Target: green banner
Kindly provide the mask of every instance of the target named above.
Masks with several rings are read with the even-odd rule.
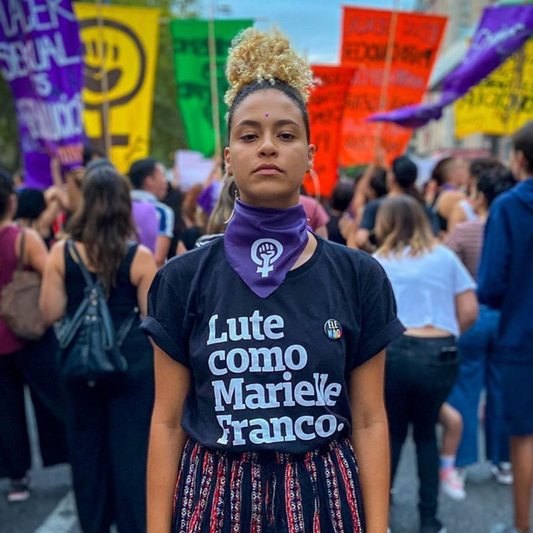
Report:
[[[211,100],[209,48],[209,22],[204,20],[173,20],[170,25],[173,42],[175,72],[178,91],[178,103],[185,128],[189,149],[200,152],[207,157],[214,156],[215,140]],[[253,20],[214,20],[214,35],[216,46],[216,66],[221,136],[223,143],[226,127],[225,117],[227,110],[223,98],[228,86],[225,76],[225,65],[232,39],[242,30],[253,25]]]

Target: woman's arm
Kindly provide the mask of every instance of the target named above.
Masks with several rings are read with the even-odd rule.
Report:
[[[388,518],[390,490],[390,458],[388,424],[384,400],[384,385],[385,349],[352,371],[350,382],[350,392],[352,416],[352,432],[351,441],[357,457],[366,523],[366,533],[386,533],[388,525]]]
[[[147,316],[147,301],[148,293],[154,277],[157,271],[157,266],[154,257],[147,247],[140,245],[136,253],[131,267],[130,278],[132,284],[137,287],[137,298],[140,311],[143,316]]]
[[[463,333],[471,327],[478,318],[479,308],[477,298],[475,292],[472,290],[468,290],[455,296],[456,311],[456,315],[459,325],[461,333]]]
[[[37,231],[27,228],[24,231],[25,238],[24,236],[23,264],[31,266],[32,269],[42,275],[44,271],[48,256],[48,252],[45,244],[42,238]],[[22,234],[20,234],[17,241],[17,250],[20,250],[20,243],[22,238]]]
[[[156,393],[151,425],[148,459],[147,484],[147,533],[170,533],[173,507],[173,496],[180,462],[184,447],[188,437],[181,427],[181,421],[184,403],[190,384],[190,371],[184,366],[170,358],[167,354],[154,344]]]
[[[39,304],[41,312],[46,322],[50,325],[64,316],[67,302],[67,298],[65,286],[64,251],[65,242],[62,241],[53,246],[45,266]]]

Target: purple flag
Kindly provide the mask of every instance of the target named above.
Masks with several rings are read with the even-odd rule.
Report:
[[[424,125],[433,119],[441,118],[443,108],[467,93],[470,88],[477,84],[504,62],[527,41],[533,32],[533,5],[511,5],[485,8],[469,49],[462,63],[445,77],[442,83],[442,95],[438,102],[427,104],[408,106],[384,113],[373,114],[369,117],[369,121],[384,121],[393,122],[406,127],[416,128]]]
[[[81,164],[83,136],[82,110],[83,56],[77,20],[72,8],[72,0],[0,0],[0,72],[11,88],[15,101],[21,147],[24,161],[26,186],[42,188],[52,184],[50,172],[50,155],[57,155],[65,166]]]

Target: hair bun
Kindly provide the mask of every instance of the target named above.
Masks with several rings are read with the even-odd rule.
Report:
[[[308,100],[312,83],[312,72],[307,62],[302,58],[291,48],[289,40],[277,29],[270,32],[262,32],[255,28],[249,28],[239,33],[233,40],[226,66],[226,74],[229,84],[229,88],[225,95],[224,101],[230,107],[241,89],[248,85],[265,80],[269,81],[273,84],[277,80],[287,83],[300,93],[304,101]]]

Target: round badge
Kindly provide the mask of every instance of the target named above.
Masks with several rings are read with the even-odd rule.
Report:
[[[329,339],[334,340],[339,340],[342,336],[343,331],[341,326],[339,322],[335,319],[328,319],[324,325],[324,332]]]

